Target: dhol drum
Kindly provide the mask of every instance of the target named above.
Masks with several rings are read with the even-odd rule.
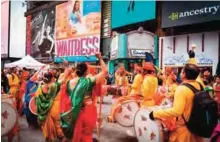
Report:
[[[135,115],[139,108],[138,102],[135,100],[131,98],[127,97],[123,97],[119,98],[116,102],[116,105],[114,113],[114,118],[118,124],[119,124],[125,127],[129,127],[133,126],[134,119]]]
[[[117,95],[122,96],[122,92],[120,88],[118,86],[114,85],[106,85],[107,87],[107,93],[110,95]]]
[[[162,123],[159,121],[152,121],[149,117],[149,115],[152,110],[156,110],[161,108],[159,107],[153,107],[149,108],[143,108],[139,110],[138,111],[135,116],[134,121],[134,125],[135,133],[139,142],[162,142],[166,141],[165,139],[167,135],[166,134],[167,131],[164,131],[164,129]]]
[[[35,97],[32,97],[30,100],[29,104],[29,108],[32,114],[37,115],[37,109],[35,101]]]
[[[14,106],[16,106],[16,100],[14,96],[5,94],[2,94],[1,98],[1,102],[6,102]]]
[[[15,126],[18,120],[18,115],[17,111],[13,105],[11,103],[7,102],[1,102],[1,136],[3,136],[9,133]]]
[[[169,98],[165,98],[165,100],[164,98],[160,104],[160,106],[162,106],[164,108],[168,108],[172,107],[173,103]]]

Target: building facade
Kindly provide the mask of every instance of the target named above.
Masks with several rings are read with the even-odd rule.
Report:
[[[191,50],[191,46],[192,44],[196,45],[195,54],[196,52],[196,59],[200,68],[209,68],[214,75],[217,69],[217,65],[219,61],[220,49],[219,51],[220,45],[220,2],[202,1],[203,2],[194,1],[187,5],[182,6],[185,2],[162,2],[162,27],[165,33],[160,38],[159,46],[160,56],[160,68],[170,67],[175,68],[180,71],[189,58],[188,55],[188,51]]]

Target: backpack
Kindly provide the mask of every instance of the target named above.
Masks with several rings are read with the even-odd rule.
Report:
[[[193,105],[190,118],[189,119],[187,123],[186,120],[182,114],[183,121],[184,120],[187,127],[190,132],[197,135],[205,138],[209,138],[212,134],[218,122],[218,106],[215,100],[212,99],[207,91],[204,91],[204,90],[201,84],[199,83],[201,89],[200,91],[191,85],[187,83],[185,83],[181,84],[191,89],[195,95],[193,101]]]

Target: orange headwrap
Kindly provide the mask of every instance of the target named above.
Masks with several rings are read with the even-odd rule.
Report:
[[[176,81],[177,77],[175,74],[171,74],[170,77],[172,80],[172,81]]]
[[[204,74],[204,76],[209,76],[210,74],[210,72],[209,71],[205,71]]]
[[[154,71],[155,72],[156,71],[153,64],[149,62],[145,62],[143,65],[143,69],[146,70]]]
[[[126,72],[124,67],[120,67],[119,70],[120,73],[125,74],[125,72]]]
[[[55,72],[54,70],[50,70],[49,73],[51,73],[51,74],[54,78]]]
[[[166,67],[165,69],[165,73],[170,74],[172,71],[173,70],[169,67]]]
[[[142,71],[142,68],[140,66],[136,65],[135,64],[134,70],[140,72],[138,71]]]

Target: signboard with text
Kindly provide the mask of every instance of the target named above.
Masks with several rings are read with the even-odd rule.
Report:
[[[164,1],[162,5],[162,28],[166,28],[171,27],[186,25],[198,23],[209,22],[209,21],[220,20],[220,2],[218,1],[172,1]]]
[[[111,44],[110,48],[111,46],[110,55],[110,59],[112,60],[118,58],[119,51],[118,47],[119,49],[119,36],[118,35],[113,38],[112,39]]]
[[[8,57],[8,40],[9,26],[8,28],[9,24],[9,1],[1,1],[1,21],[2,19],[1,26],[1,57],[6,58],[4,57]]]
[[[146,54],[144,53],[149,52],[150,54],[150,51],[149,50],[139,49],[131,49],[131,56],[133,57],[137,57],[141,58],[139,57],[145,58]]]
[[[148,52],[154,55],[154,34],[146,31],[144,31],[141,33],[140,33],[137,31],[133,31],[128,33],[127,34],[127,47],[128,51],[129,51],[127,56],[131,58],[136,57],[134,58],[138,57],[141,58],[145,58],[145,52]]]
[[[10,2],[11,6],[10,11],[10,50],[9,57],[12,57],[21,58],[25,56],[26,42],[26,18],[24,15],[27,9],[27,6],[23,4],[25,1],[26,0],[22,0],[18,1],[12,1]]]
[[[178,67],[183,66],[188,62],[189,58],[187,51],[187,42],[190,49],[191,49],[190,45],[194,44],[196,45],[195,52],[195,57],[198,65],[201,66],[212,66],[214,71],[215,70],[218,62],[219,52],[219,33],[217,32],[206,32],[208,33],[189,34],[188,37],[188,43],[187,40],[187,35],[182,35],[165,37],[161,37],[160,40],[160,51],[162,51],[163,55],[160,55],[160,62],[162,62],[162,66],[164,67],[169,66]],[[203,37],[205,38],[203,40],[202,36]]]
[[[66,59],[70,61],[78,61],[82,59],[83,58],[86,60],[90,58],[85,58],[83,57],[91,56],[98,52],[100,47],[100,39],[101,17],[101,4],[100,0],[92,1],[88,1],[83,0],[79,1],[69,1],[60,5],[56,6],[56,27],[55,25],[56,33],[56,53],[55,62],[57,57],[67,57]]]

